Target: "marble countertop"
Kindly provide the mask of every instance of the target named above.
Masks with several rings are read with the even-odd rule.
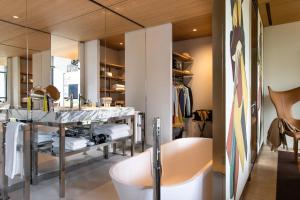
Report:
[[[86,108],[82,110],[60,110],[48,112],[45,112],[41,110],[33,110],[29,112],[25,109],[9,109],[9,118],[15,118],[19,120],[32,120],[33,122],[50,123],[72,123],[81,122],[102,121],[106,121],[111,118],[118,117],[124,117],[136,114],[135,113],[135,109],[132,107],[99,107],[95,108]]]

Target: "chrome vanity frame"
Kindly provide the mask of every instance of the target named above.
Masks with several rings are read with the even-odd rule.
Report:
[[[74,154],[83,153],[92,149],[96,147],[104,146],[104,157],[108,159],[108,145],[114,143],[114,141],[97,145],[91,147],[87,147],[76,151],[65,152],[65,131],[67,127],[86,125],[81,122],[62,123],[50,122],[31,122],[31,128],[32,131],[31,136],[31,176],[32,184],[36,184],[39,182],[38,167],[38,158],[37,135],[37,125],[41,125],[53,127],[57,127],[59,130],[58,132],[60,140],[59,145],[59,151],[58,155],[59,159],[59,197],[64,199],[65,195],[65,184],[66,170],[65,161],[66,157]],[[136,124],[135,118],[135,114],[131,115],[116,117],[109,118],[108,121],[122,120],[126,120],[130,119],[132,123],[131,122],[132,129],[132,133],[129,137],[131,141],[131,156],[134,156],[135,148],[135,122]],[[120,140],[129,138],[128,137],[122,138]],[[116,148],[114,144],[114,152]],[[124,155],[124,148],[123,153]]]

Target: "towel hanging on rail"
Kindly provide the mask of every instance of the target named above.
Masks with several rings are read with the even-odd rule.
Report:
[[[5,136],[5,140],[6,144],[5,149],[5,175],[12,179],[17,175],[21,175],[23,177],[24,173],[23,162],[23,154],[21,148],[19,148],[23,146],[23,137],[22,126],[25,124],[18,122],[9,122],[7,125]]]

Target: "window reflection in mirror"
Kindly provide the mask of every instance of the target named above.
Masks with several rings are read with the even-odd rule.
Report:
[[[1,58],[0,59],[0,103],[5,103],[7,100],[7,58],[3,57]]]
[[[53,84],[61,93],[59,101],[57,102],[59,107],[78,107],[79,103],[80,87],[80,64],[78,56],[78,42],[76,41],[52,35],[51,38],[51,47],[52,69],[52,78]]]

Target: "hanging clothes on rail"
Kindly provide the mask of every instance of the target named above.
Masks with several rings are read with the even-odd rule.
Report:
[[[184,118],[188,118],[192,117],[193,97],[191,88],[188,87],[182,84],[174,84],[173,87],[172,92],[173,90],[173,127],[184,127]]]

